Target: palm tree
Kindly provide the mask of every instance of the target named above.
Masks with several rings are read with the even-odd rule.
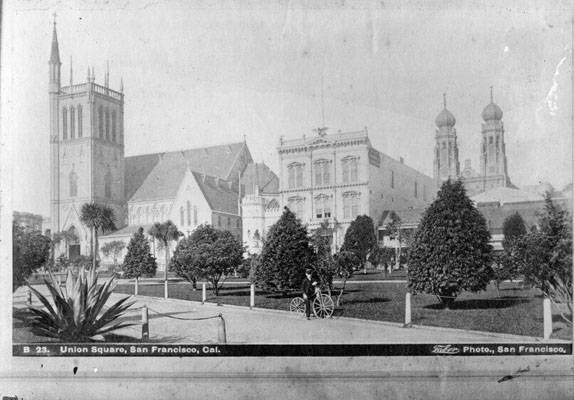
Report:
[[[93,203],[86,203],[82,206],[80,219],[91,231],[92,265],[95,270],[96,266],[96,261],[98,245],[98,231],[102,230],[102,232],[114,230],[116,229],[114,221],[114,212],[109,206]]]
[[[168,299],[168,278],[167,274],[168,270],[170,256],[169,253],[169,242],[176,240],[183,235],[178,229],[176,225],[170,220],[162,223],[157,222],[149,229],[148,234],[159,241],[163,246],[165,250],[165,257],[164,280],[164,297]]]

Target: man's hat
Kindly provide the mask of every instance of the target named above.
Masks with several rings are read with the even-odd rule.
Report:
[[[305,271],[306,274],[311,274],[313,271],[313,269],[311,268],[306,268]]]

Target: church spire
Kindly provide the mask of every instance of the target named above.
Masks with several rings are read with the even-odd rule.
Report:
[[[108,59],[106,66],[106,70],[104,86],[107,88],[109,88],[109,61]]]
[[[73,71],[72,56],[70,56],[70,86],[73,86]]]
[[[56,25],[56,15],[54,12],[53,31],[51,49],[51,53],[49,63],[52,64],[56,64],[60,65],[61,63],[59,53],[59,48],[57,36]]]
[[[493,102],[493,86],[490,86],[490,100],[492,104]]]
[[[120,92],[123,93],[124,91],[124,89],[123,76],[120,80]]]
[[[445,110],[447,106],[446,97],[446,93],[443,93],[443,104]]]

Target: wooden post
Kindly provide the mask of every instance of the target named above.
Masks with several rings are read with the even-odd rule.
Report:
[[[226,327],[224,318],[223,318],[222,314],[219,314],[219,321],[220,321],[218,329],[218,343],[226,344],[227,343],[226,332]]]
[[[250,309],[252,309],[255,305],[255,285],[253,282],[250,287]]]
[[[549,340],[552,333],[552,323],[553,323],[552,319],[551,302],[549,298],[545,297],[543,301],[544,329],[544,340]]]
[[[206,300],[206,284],[204,281],[202,284],[202,304],[205,304]]]
[[[411,314],[411,293],[407,291],[405,299],[405,326],[406,326],[410,325],[412,321]]]
[[[166,280],[168,279],[164,280],[164,298],[167,299],[168,299],[168,280]]]
[[[27,301],[26,299],[27,305],[32,305],[32,294],[30,289],[28,287],[27,292]]]
[[[142,321],[142,342],[146,342],[149,341],[149,330],[148,313],[148,309],[146,305],[145,304],[142,308],[142,317],[141,315]]]

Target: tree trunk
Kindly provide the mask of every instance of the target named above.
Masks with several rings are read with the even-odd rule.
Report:
[[[96,269],[95,268],[95,239],[94,241],[95,235],[95,228],[93,227],[92,226],[91,231],[90,246],[91,250],[92,262],[92,268]]]
[[[134,295],[137,296],[138,296],[138,289],[139,277],[136,277],[135,280],[135,291]]]
[[[340,290],[339,294],[338,294],[336,302],[336,306],[339,307],[341,303],[341,299],[346,285],[347,279],[346,277],[343,281],[343,285]]]
[[[445,310],[450,310],[450,308],[454,302],[455,300],[454,296],[438,296],[440,301],[443,306]]]
[[[169,254],[169,246],[167,240],[165,243],[164,241],[165,257],[164,278],[164,298],[168,299],[168,274]]]

